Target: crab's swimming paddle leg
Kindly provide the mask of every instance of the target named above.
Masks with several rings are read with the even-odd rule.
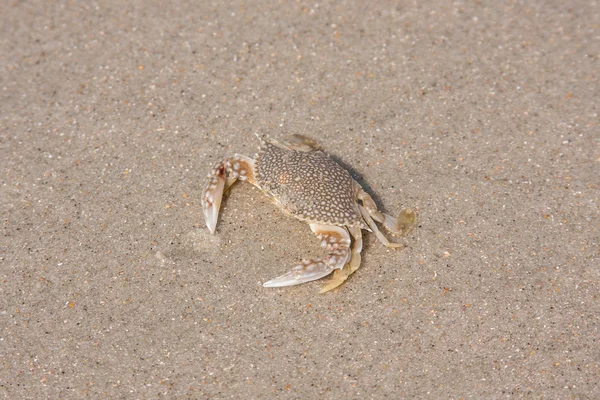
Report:
[[[325,277],[335,270],[343,268],[345,264],[349,261],[351,255],[350,248],[350,237],[346,228],[338,226],[313,224],[309,224],[311,228],[321,241],[321,245],[328,250],[328,257],[321,259],[317,259],[303,260],[301,264],[297,266],[287,273],[269,281],[263,284],[264,287],[279,287],[296,285],[315,280]]]
[[[373,219],[369,214],[367,210],[361,205],[358,205],[359,209],[362,215],[364,220],[372,231],[383,245],[387,247],[393,248],[397,248],[404,247],[404,244],[390,242],[379,230]]]
[[[366,192],[355,182],[357,190],[357,198],[361,201],[369,216],[374,220],[382,224],[394,234],[399,234],[403,236],[410,232],[415,227],[417,218],[415,212],[411,209],[402,209],[398,217],[394,217],[383,213],[378,210],[375,203],[370,195]]]
[[[353,273],[359,268],[361,263],[362,239],[361,229],[358,227],[348,227],[349,230],[354,240],[352,247],[351,256],[347,264],[341,269],[335,270],[332,275],[332,279],[320,290],[320,293],[324,293],[333,289],[340,285]]]
[[[252,159],[246,156],[235,154],[235,155],[215,164],[208,175],[208,180],[203,190],[201,200],[206,224],[210,232],[214,234],[216,228],[220,206],[224,191],[228,189],[237,180],[246,180],[255,185],[254,174],[254,164]]]

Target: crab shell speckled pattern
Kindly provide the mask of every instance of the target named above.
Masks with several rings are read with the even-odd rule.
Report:
[[[266,193],[273,197],[279,208],[291,215],[306,222],[330,225],[359,227],[363,229],[368,229],[362,218],[361,214],[355,199],[353,180],[349,173],[322,151],[299,151],[291,149],[269,142],[264,142],[259,153],[255,156],[254,161],[256,184]]]

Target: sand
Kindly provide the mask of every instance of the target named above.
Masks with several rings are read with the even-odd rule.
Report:
[[[592,2],[530,4],[482,2],[377,3],[346,1],[331,3],[297,2],[14,2],[5,2],[0,19],[0,354],[0,397],[10,399],[153,398],[184,399],[308,399],[493,398],[590,399],[600,397],[600,253],[599,4]],[[212,237],[204,225],[200,196],[207,172],[218,159],[235,152],[252,156],[257,150],[256,132],[279,140],[297,132],[314,138],[362,183],[384,211],[395,214],[403,207],[418,209],[419,223],[401,251],[388,250],[366,231],[362,267],[338,290],[319,296],[322,281],[281,289],[262,288],[262,283],[291,269],[302,258],[322,254],[310,227],[279,212],[258,189],[246,184],[235,185],[224,204],[216,234]]]

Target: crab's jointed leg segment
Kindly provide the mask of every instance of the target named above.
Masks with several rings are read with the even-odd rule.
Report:
[[[361,263],[362,239],[361,229],[357,227],[348,227],[349,230],[354,240],[352,247],[351,256],[349,262],[341,269],[335,270],[330,281],[320,290],[320,293],[324,293],[333,289],[340,285],[353,273],[359,268]]]
[[[359,208],[363,218],[369,227],[383,245],[387,247],[394,248],[398,248],[403,247],[403,244],[390,242],[380,231],[368,212],[363,206],[359,205]]]
[[[318,237],[321,241],[321,245],[328,250],[328,257],[321,259],[317,259],[303,260],[302,263],[283,275],[264,283],[263,287],[279,287],[296,285],[315,280],[325,277],[335,270],[343,268],[349,260],[351,255],[350,246],[351,240],[346,228],[338,226],[314,224],[310,224],[311,229]]]
[[[252,159],[246,156],[235,154],[235,155],[217,163],[215,165],[208,174],[208,180],[203,190],[201,200],[206,224],[211,233],[215,232],[220,207],[223,194],[230,186],[238,180],[246,180],[255,185],[254,174],[254,164]]]
[[[362,189],[359,184],[355,182],[356,193],[357,199],[363,203],[359,207],[365,221],[384,245],[388,247],[402,247],[402,245],[389,242],[378,229],[374,221],[381,223],[390,231],[394,234],[399,234],[404,236],[410,232],[416,225],[416,213],[411,209],[403,209],[397,218],[383,213],[378,210],[371,196]]]

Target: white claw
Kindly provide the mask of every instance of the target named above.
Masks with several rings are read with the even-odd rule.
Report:
[[[324,242],[323,246],[329,249],[329,253],[326,258],[305,260],[300,264],[285,274],[264,283],[263,287],[279,287],[296,285],[320,279],[330,274],[337,269],[342,269],[350,259],[351,253],[349,248],[351,241],[348,231],[345,227],[322,225],[310,223],[311,230]]]
[[[205,189],[202,198],[202,206],[206,224],[212,235],[215,233],[220,207],[225,185],[225,177],[221,175],[217,175],[210,180]]]
[[[335,268],[323,262],[319,262],[317,263],[312,263],[308,265],[300,265],[294,268],[290,271],[278,277],[268,281],[263,284],[263,287],[278,287],[291,286],[300,284],[320,279],[330,274]]]

